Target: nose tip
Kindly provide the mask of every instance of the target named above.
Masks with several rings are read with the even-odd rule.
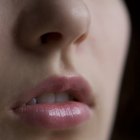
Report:
[[[64,43],[78,43],[82,41],[86,35],[88,31],[89,28],[90,18],[89,12],[85,4],[82,0],[67,0],[69,1],[63,0],[38,0],[38,3],[34,4],[34,6],[30,7],[30,10],[27,10],[23,12],[21,23],[22,28],[20,28],[20,40],[21,40],[29,46],[35,46],[39,43],[44,44],[46,44],[50,42],[54,44],[59,42],[59,41]]]

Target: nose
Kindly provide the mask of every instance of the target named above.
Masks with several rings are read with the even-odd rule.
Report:
[[[81,0],[36,0],[34,3],[32,0],[32,4],[30,4],[23,9],[19,17],[19,21],[17,31],[18,35],[17,35],[19,43],[21,44],[25,47],[33,49],[35,48],[54,45],[55,46],[60,46],[58,45],[64,46],[69,45],[72,43],[79,43],[83,41],[86,36],[87,35],[90,23],[90,17],[88,9],[85,3]]]

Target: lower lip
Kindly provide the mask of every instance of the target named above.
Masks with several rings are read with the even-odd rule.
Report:
[[[46,104],[40,104],[23,106],[18,108],[14,110],[17,115],[18,113],[19,118],[24,121],[24,122],[33,126],[39,127],[51,130],[55,130],[66,129],[72,128],[84,123],[85,122],[90,119],[92,112],[90,107],[85,104],[78,102],[71,101],[69,102],[62,103]]]

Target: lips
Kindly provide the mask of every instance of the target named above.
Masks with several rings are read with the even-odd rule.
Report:
[[[35,87],[27,91],[26,91],[20,101],[17,101],[16,106],[14,106],[13,110],[20,120],[25,122],[27,124],[31,125],[35,127],[39,127],[51,130],[56,130],[72,128],[77,126],[89,120],[93,112],[92,111],[91,106],[93,105],[92,94],[91,89],[88,83],[81,77],[66,77],[52,76],[54,77],[50,77],[43,81]]]

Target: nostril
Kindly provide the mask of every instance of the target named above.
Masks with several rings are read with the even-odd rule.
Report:
[[[48,44],[53,43],[60,41],[62,39],[62,35],[60,33],[56,32],[52,32],[44,34],[39,38],[41,39],[41,43],[43,44],[47,44],[50,43]]]
[[[83,34],[74,42],[77,44],[79,44],[85,40],[87,36],[86,32],[85,34]]]

